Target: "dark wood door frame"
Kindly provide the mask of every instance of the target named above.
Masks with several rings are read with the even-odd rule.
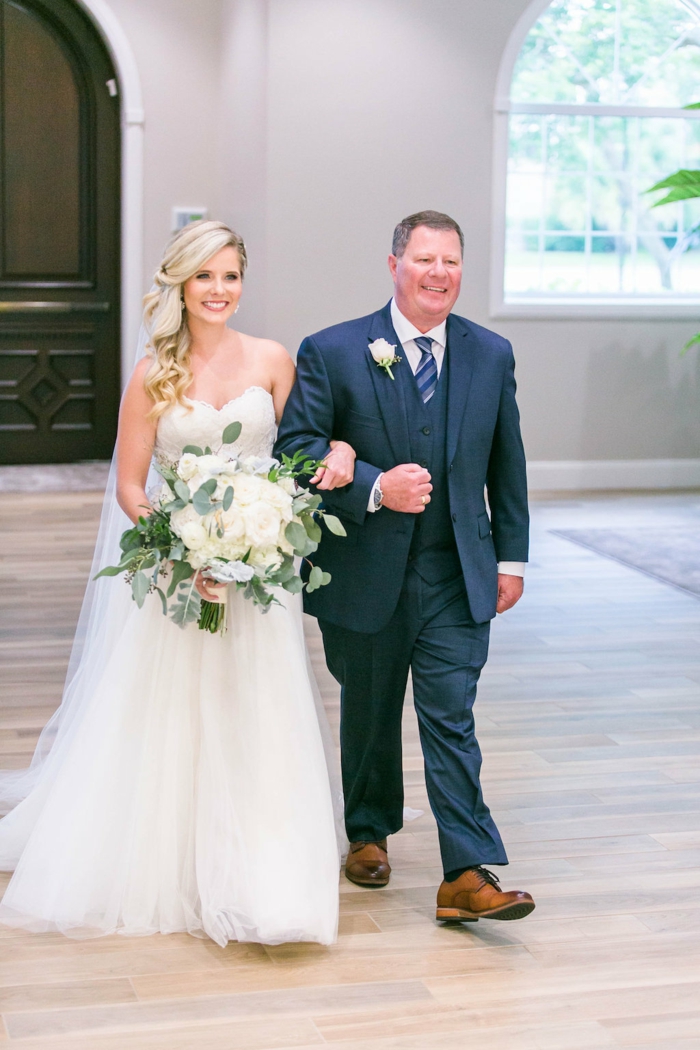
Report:
[[[6,22],[15,34],[14,75],[18,81],[15,101],[0,62],[0,87],[4,90],[0,113],[0,359],[0,462],[63,462],[111,456],[116,429],[120,373],[120,134],[119,98],[113,95],[118,76],[101,36],[81,6],[71,0],[0,0],[0,59],[5,53]],[[35,33],[37,45],[28,34],[27,62],[40,60],[42,45],[66,84],[68,75],[58,68],[62,59],[74,81],[76,103],[66,90],[66,106],[77,109],[77,161],[71,152],[70,127],[64,153],[49,141],[46,155],[24,134],[22,106],[31,106],[22,92],[23,69],[17,63],[18,42],[30,31]],[[26,155],[36,183],[34,195],[22,182],[15,157]],[[41,224],[42,208],[52,220],[54,237],[44,254]],[[56,183],[58,201],[45,199],[54,166],[64,180]],[[21,141],[13,156],[6,153],[14,134]],[[43,133],[50,141],[54,124],[45,119]],[[75,161],[76,186],[66,174]]]

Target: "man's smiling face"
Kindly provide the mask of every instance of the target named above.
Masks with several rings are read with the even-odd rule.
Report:
[[[404,253],[400,256],[389,255],[389,265],[395,285],[395,300],[399,309],[419,330],[426,332],[437,326],[448,316],[459,295],[462,272],[462,256],[459,236],[455,230],[440,230],[418,225],[412,232]]]

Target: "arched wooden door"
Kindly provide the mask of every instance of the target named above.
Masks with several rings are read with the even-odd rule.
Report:
[[[114,441],[119,397],[120,125],[116,75],[105,46],[84,11],[71,0],[0,0],[0,463],[51,463],[110,457]]]

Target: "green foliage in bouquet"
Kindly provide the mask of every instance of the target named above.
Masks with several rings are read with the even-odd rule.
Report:
[[[251,548],[235,561],[216,555],[208,565],[196,567],[191,564],[193,553],[174,529],[171,516],[191,505],[201,518],[210,521],[211,535],[223,542],[225,534],[218,512],[228,513],[233,505],[236,476],[244,472],[236,458],[224,462],[234,470],[225,472],[234,480],[217,500],[216,493],[220,486],[216,476],[209,477],[193,492],[178,471],[178,466],[155,465],[166,484],[158,505],[123,534],[120,541],[122,555],[118,564],[101,569],[96,578],[124,574],[137,604],[141,609],[148,594],[156,592],[161,600],[163,612],[182,628],[196,621],[201,629],[214,633],[225,628],[226,605],[202,600],[195,586],[198,570],[206,577],[219,582],[232,583],[265,612],[274,604],[280,604],[273,591],[276,586],[296,595],[305,588],[310,592],[328,584],[332,576],[314,564],[305,583],[295,570],[294,555],[306,560],[317,550],[322,538],[320,519],[334,535],[346,536],[345,529],[338,518],[321,509],[322,497],[300,487],[294,496],[287,495],[294,518],[284,528],[284,536],[294,553],[279,550],[276,565],[250,565]],[[260,477],[275,486],[283,479],[294,480],[313,475],[321,464],[298,451],[293,457],[283,456],[281,461],[269,460],[270,467]],[[222,434],[222,445],[233,444],[241,434],[241,423],[234,422]],[[212,449],[187,446],[182,452],[197,459],[212,456]],[[161,583],[169,572],[170,578],[166,591]]]

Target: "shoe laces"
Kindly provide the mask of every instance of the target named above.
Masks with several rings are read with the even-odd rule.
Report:
[[[480,866],[475,866],[471,869],[484,880],[484,882],[489,884],[500,891],[500,885],[499,880],[493,872],[479,865]]]

